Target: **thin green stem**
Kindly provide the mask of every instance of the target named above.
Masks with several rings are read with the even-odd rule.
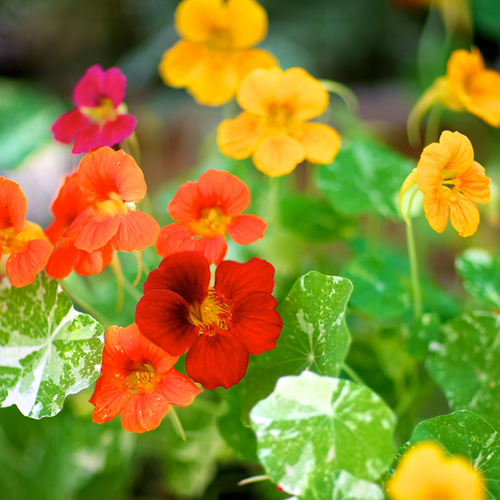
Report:
[[[422,305],[421,292],[419,278],[418,264],[416,248],[412,222],[411,219],[411,208],[414,197],[417,191],[414,192],[409,202],[407,214],[409,223],[406,224],[407,244],[409,256],[411,276],[414,310],[414,316],[415,320],[420,320],[422,313]]]
[[[127,276],[123,276],[123,283],[125,290],[131,297],[137,301],[141,299],[143,294],[125,277]]]
[[[141,163],[141,153],[139,143],[136,135],[134,131],[129,137],[125,139],[124,143],[126,148],[128,152],[135,160],[138,165],[142,164]]]
[[[170,404],[169,413],[169,414],[175,425],[174,426],[178,432],[179,435],[183,441],[186,441],[186,436],[181,422],[173,406],[171,405]]]
[[[267,205],[265,208],[265,214],[267,214],[267,220],[268,226],[274,226],[278,221],[278,196],[279,192],[278,178],[270,177],[269,179]]]
[[[265,475],[258,475],[260,476],[255,476],[248,478],[244,479],[237,483],[238,486],[242,486],[248,484],[269,480],[269,476]]]
[[[359,109],[359,102],[354,92],[348,87],[344,85],[334,81],[323,79],[318,81],[324,88],[328,92],[338,95],[344,102],[349,111],[353,112],[357,112]]]
[[[360,385],[365,386],[367,385],[363,380],[347,363],[343,362],[342,363],[341,367],[351,379],[353,381],[359,384]]]

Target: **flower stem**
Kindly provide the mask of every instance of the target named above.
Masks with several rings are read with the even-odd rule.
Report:
[[[138,166],[141,162],[141,153],[139,143],[135,131],[129,136],[125,139],[124,143],[129,153],[135,160]]]
[[[363,380],[347,363],[343,362],[341,363],[342,370],[344,370],[351,379],[353,381],[359,384],[359,385],[366,386],[366,384]]]
[[[241,486],[257,482],[266,481],[264,480],[269,480],[269,476],[265,475],[257,475],[259,476],[255,476],[244,479],[237,483],[238,486]]]
[[[175,425],[174,426],[178,432],[179,435],[183,441],[186,441],[186,436],[181,422],[173,406],[171,404],[169,410],[169,415],[170,415]]]
[[[427,145],[438,140],[439,136],[439,130],[440,124],[443,108],[441,105],[435,105],[430,109],[425,130],[425,145]]]
[[[318,81],[327,92],[335,94],[339,96],[344,102],[349,111],[353,112],[357,112],[359,109],[359,102],[354,92],[348,87],[344,85],[334,81],[323,79]]]
[[[411,219],[410,210],[411,212],[411,206],[414,194],[409,202],[408,213],[408,218],[409,222],[406,226],[407,243],[410,265],[412,289],[414,309],[414,316],[415,320],[419,320],[422,315],[422,304],[419,277],[418,265],[415,241]]]

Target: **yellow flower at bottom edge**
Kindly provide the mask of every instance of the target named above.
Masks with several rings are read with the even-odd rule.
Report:
[[[238,89],[237,99],[239,104],[244,110],[236,119],[223,121],[219,127],[218,142],[220,149],[225,155],[237,159],[243,159],[251,156],[256,167],[265,174],[273,177],[285,175],[293,171],[297,164],[305,160],[312,163],[325,164],[331,163],[338,152],[341,141],[340,135],[332,128],[326,125],[305,121],[317,117],[328,108],[329,95],[319,82],[301,68],[293,68],[284,72],[278,68],[272,68],[268,70],[261,69],[255,70],[247,76]]]
[[[480,472],[475,470],[471,463],[463,457],[456,455],[452,456],[446,455],[442,447],[433,441],[426,441],[416,444],[407,451],[399,462],[394,474],[387,483],[387,492],[391,500],[486,500],[484,480]]]
[[[262,40],[267,35],[267,12],[254,0],[228,0],[226,4],[223,0],[182,0],[177,8],[175,18],[176,29],[183,39],[177,42],[172,48],[165,52],[159,67],[159,73],[166,84],[178,88],[186,87],[187,91],[193,95],[200,104],[217,106],[232,99],[240,82],[248,73],[257,68],[270,68],[278,63],[271,54],[263,50],[250,48]]]

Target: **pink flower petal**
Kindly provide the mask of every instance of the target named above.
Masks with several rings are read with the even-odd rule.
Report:
[[[103,90],[104,95],[110,99],[113,103],[115,109],[120,105],[123,100],[125,95],[126,85],[126,78],[124,74],[116,67],[112,67],[106,71],[104,75]]]
[[[105,73],[103,69],[100,65],[95,65],[89,68],[88,68],[84,75],[77,83],[74,88],[72,97],[75,104],[79,107],[83,106],[88,107],[94,107],[98,105],[100,99],[104,96],[103,92],[104,90],[104,77]]]
[[[86,153],[100,145],[101,134],[97,125],[92,125],[88,124],[81,129],[76,138],[71,152],[74,154]]]
[[[87,118],[77,109],[73,109],[73,110],[62,115],[59,119],[55,121],[51,128],[53,134],[55,139],[65,144],[69,144],[75,137],[83,126],[85,126],[88,122]]]
[[[104,125],[101,132],[101,138],[99,146],[112,146],[121,142],[133,133],[136,123],[136,119],[130,115],[127,114],[123,115],[119,115],[115,121],[107,121]]]

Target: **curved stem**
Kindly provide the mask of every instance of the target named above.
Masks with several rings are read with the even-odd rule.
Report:
[[[124,277],[121,265],[118,254],[118,252],[111,262],[111,267],[116,278],[117,282],[117,299],[115,308],[118,312],[122,310],[124,299]]]
[[[353,381],[359,384],[360,385],[365,386],[367,385],[363,380],[347,363],[343,362],[341,363],[342,370],[344,370],[351,379]]]
[[[421,292],[419,280],[419,276],[417,255],[412,223],[411,218],[411,208],[414,197],[417,191],[414,192],[410,200],[408,205],[407,220],[410,222],[406,224],[407,245],[409,256],[411,276],[412,291],[414,308],[414,316],[415,320],[419,320],[422,315],[422,305]]]
[[[355,112],[359,111],[359,102],[354,92],[348,87],[344,85],[334,81],[323,79],[318,82],[329,92],[338,95],[344,102],[346,106],[350,111]]]
[[[269,480],[269,476],[265,475],[258,475],[260,476],[255,476],[248,478],[244,479],[237,483],[238,486],[242,486],[244,485],[262,481]]]
[[[442,106],[438,105],[431,107],[428,118],[425,131],[425,144],[427,145],[438,140],[440,123],[443,110]]]
[[[184,441],[186,441],[186,436],[181,422],[173,406],[171,404],[169,410],[169,415],[170,415],[175,425],[174,426],[178,432],[180,437]]]

